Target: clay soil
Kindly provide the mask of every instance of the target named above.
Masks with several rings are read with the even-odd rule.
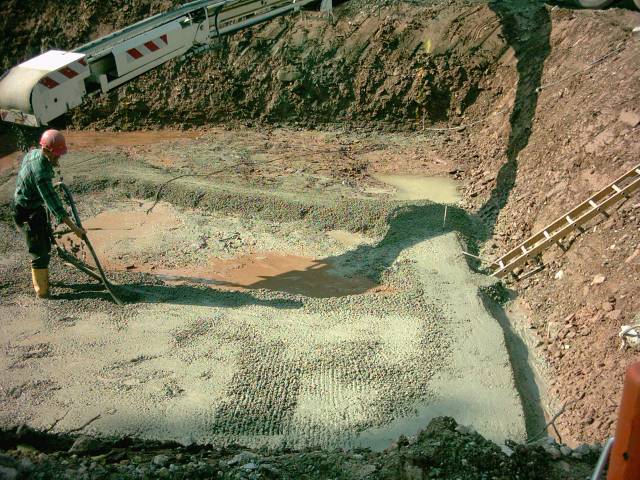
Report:
[[[591,12],[540,2],[380,2],[353,0],[340,5],[332,19],[308,10],[227,38],[206,54],[169,64],[71,113],[59,126],[73,129],[70,143],[85,156],[76,160],[135,169],[141,164],[159,174],[154,181],[131,183],[114,168],[106,174],[98,168],[68,173],[91,218],[109,207],[123,207],[100,196],[111,191],[117,201],[152,202],[161,177],[199,175],[232,190],[225,198],[210,197],[193,178],[171,184],[163,198],[173,206],[227,214],[243,207],[232,191],[239,186],[322,197],[324,192],[336,198],[377,196],[393,199],[394,188],[379,181],[380,175],[443,176],[458,183],[462,199],[459,211],[463,241],[485,260],[497,257],[639,163],[640,37],[631,31],[640,24],[640,13],[624,6]],[[514,331],[528,347],[529,362],[514,362],[515,379],[534,373],[541,378],[539,394],[519,392],[523,403],[537,404],[548,418],[567,405],[555,423],[561,440],[570,445],[601,442],[613,434],[625,368],[638,359],[637,351],[619,349],[620,326],[638,323],[640,258],[640,201],[637,194],[609,211],[610,217],[593,220],[581,234],[565,239],[566,251],[552,247],[541,256],[546,269],[522,281],[505,281]],[[82,21],[48,23],[16,1],[10,3],[0,26],[3,38],[16,38],[1,45],[2,66],[8,67],[48,47],[69,48],[169,6],[168,2],[63,2],[64,16]],[[306,210],[267,219],[274,222],[304,218],[321,232],[338,231],[357,245],[379,237],[394,225],[393,206],[384,206],[366,222],[306,205]],[[177,266],[134,253],[111,265],[124,277]],[[30,289],[27,280],[16,280],[17,266],[7,263],[0,281],[3,303],[16,304]],[[5,203],[11,190],[16,158],[11,147],[15,133],[5,128],[0,172]],[[351,278],[365,277],[374,283],[358,286],[373,291],[384,283],[383,268],[373,265],[369,271],[350,269]],[[111,137],[85,130],[130,130],[134,132]],[[17,237],[6,237],[5,253],[19,248]],[[97,294],[93,304],[111,311],[106,296]],[[272,211],[253,198],[249,211]],[[199,257],[186,258],[182,266],[194,267]],[[170,142],[171,148],[156,144],[157,134]],[[161,130],[146,137],[139,129]],[[406,221],[421,222],[420,211]],[[215,281],[229,281],[229,277],[209,276]],[[227,249],[234,250],[234,239],[227,239]]]

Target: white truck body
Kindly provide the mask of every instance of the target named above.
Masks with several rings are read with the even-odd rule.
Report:
[[[90,71],[84,54],[52,50],[23,63],[12,69],[0,80],[0,116],[2,120],[32,126],[44,124],[61,115],[70,109],[80,105],[86,93],[84,80],[90,76]]]

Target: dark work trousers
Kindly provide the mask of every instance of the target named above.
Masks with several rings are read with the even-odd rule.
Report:
[[[47,213],[43,205],[34,209],[28,209],[14,204],[13,209],[14,220],[18,228],[23,232],[31,259],[31,266],[35,269],[44,269],[49,267],[52,234]]]

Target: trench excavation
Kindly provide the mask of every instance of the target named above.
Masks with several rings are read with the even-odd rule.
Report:
[[[219,137],[203,135],[196,139],[163,140],[163,133],[147,133],[150,150],[139,144],[133,154],[126,145],[104,145],[98,138],[91,149],[69,154],[63,175],[77,199],[83,224],[125,307],[71,317],[64,327],[38,341],[39,333],[29,337],[48,351],[30,383],[45,373],[58,391],[53,397],[21,412],[29,416],[38,411],[44,426],[67,401],[73,406],[63,422],[72,425],[90,412],[107,412],[89,428],[102,435],[202,443],[334,448],[359,446],[382,450],[400,435],[414,435],[435,416],[451,416],[493,440],[525,439],[528,427],[516,386],[502,329],[484,305],[478,289],[493,282],[472,270],[463,251],[475,249],[482,226],[458,206],[457,184],[444,176],[426,177],[388,174],[358,175],[347,183],[310,168],[282,175],[304,159],[289,151],[272,150],[270,160],[246,151],[259,133],[244,132],[248,138],[221,155]],[[109,296],[87,277],[68,284],[68,265],[58,286],[58,299],[89,304]],[[159,187],[188,169],[166,166],[166,158],[190,157],[195,149],[202,167],[166,185],[159,203],[152,202]],[[341,150],[325,133],[294,134],[285,130],[275,136],[306,142],[319,152]],[[221,157],[228,159],[240,153],[259,159],[208,179],[194,175],[218,170]],[[61,231],[57,243],[91,266],[90,254],[72,235]],[[24,318],[4,326],[11,335],[36,327]],[[25,381],[21,360],[16,358],[14,381]],[[3,318],[16,318],[15,307],[3,306]],[[98,324],[103,332],[98,338],[88,332]],[[110,151],[107,163],[104,148],[120,148],[121,154]],[[362,151],[370,151],[365,139]]]
[[[89,58],[73,81],[92,86],[81,108],[56,108],[53,124],[65,132],[69,148],[59,172],[75,198],[83,224],[122,306],[116,305],[101,284],[55,256],[51,264],[52,300],[32,299],[26,250],[13,226],[10,203],[23,150],[37,142],[37,132],[0,127],[0,426],[0,448],[13,452],[30,439],[42,452],[70,449],[78,433],[104,443],[68,459],[90,479],[92,469],[126,473],[122,478],[212,478],[529,478],[578,480],[591,472],[604,440],[613,434],[623,371],[635,352],[620,348],[618,332],[637,315],[640,217],[637,202],[626,200],[537,256],[501,284],[485,267],[563,214],[637,166],[638,12],[626,7],[594,11],[578,10],[560,2],[370,1],[335,2],[332,14],[275,0],[268,3],[292,7],[289,15],[266,20],[135,76],[138,59],[110,64],[109,56]],[[1,44],[3,67],[11,67],[50,44],[69,51],[82,44],[108,48],[117,38],[103,36],[179,3],[132,0],[128,8],[65,0],[64,22],[55,28],[41,19],[53,16],[51,5],[35,19],[16,1],[8,18],[28,17],[35,26],[33,38],[11,22],[3,26],[16,41]],[[60,227],[55,239],[69,254],[93,268],[87,247]],[[198,21],[215,27],[214,9],[170,24],[171,32],[198,31]],[[177,38],[148,40],[155,49]],[[26,455],[48,468],[37,452]],[[111,15],[111,23],[92,24]]]

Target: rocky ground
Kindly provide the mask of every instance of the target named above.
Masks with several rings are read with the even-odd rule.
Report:
[[[69,479],[93,479],[108,478],[131,479],[169,478],[180,479],[329,479],[452,479],[540,479],[551,480],[588,478],[600,450],[598,446],[581,446],[573,450],[547,439],[528,445],[510,444],[501,448],[486,440],[470,428],[457,424],[453,419],[442,417],[434,420],[414,438],[402,437],[385,451],[377,454],[368,450],[334,451],[309,450],[302,452],[283,450],[244,450],[238,447],[180,446],[155,442],[137,442],[125,439],[99,441],[83,435],[76,438],[50,436],[23,428],[5,433],[0,454],[0,478]]]

